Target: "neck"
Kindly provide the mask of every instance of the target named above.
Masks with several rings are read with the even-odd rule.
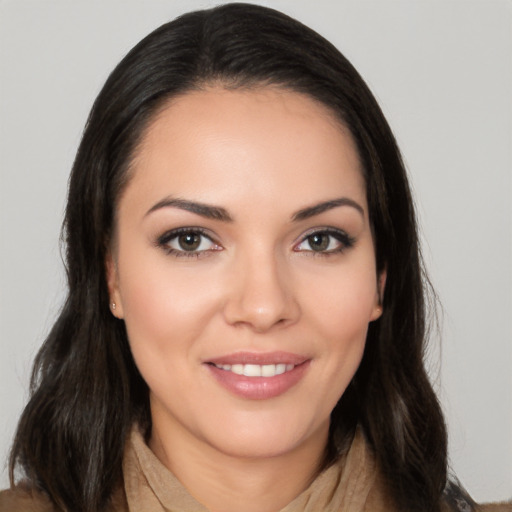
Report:
[[[149,446],[162,463],[179,479],[193,497],[212,512],[276,512],[284,507],[309,486],[318,473],[324,458],[329,426],[325,425],[299,446],[282,454],[258,457],[244,457],[222,452],[204,441],[198,440],[182,427],[180,433],[175,430],[181,426],[161,428],[154,423]]]

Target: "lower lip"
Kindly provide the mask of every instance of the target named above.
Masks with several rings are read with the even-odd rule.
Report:
[[[302,379],[309,366],[310,360],[294,367],[293,369],[282,374],[271,377],[250,377],[236,374],[230,371],[222,370],[211,364],[206,365],[213,376],[221,385],[233,394],[243,398],[255,400],[262,400],[276,397],[285,393]]]

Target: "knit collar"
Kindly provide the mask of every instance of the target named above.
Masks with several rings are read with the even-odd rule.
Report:
[[[326,469],[314,480],[310,486],[279,512],[339,512],[363,512],[376,475],[374,460],[362,433],[358,428],[348,454],[342,460]],[[208,512],[207,508],[192,497],[186,489],[179,481],[157,458],[147,445],[138,429],[134,429],[131,433],[123,463],[124,482],[129,511],[162,512]]]

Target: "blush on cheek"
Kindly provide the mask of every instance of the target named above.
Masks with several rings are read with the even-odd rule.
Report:
[[[374,292],[370,298],[368,294],[353,293],[353,296],[335,297],[323,303],[323,311],[322,318],[326,325],[332,324],[332,329],[336,332],[343,332],[351,328],[357,331],[369,324],[375,305],[373,297],[375,294]]]

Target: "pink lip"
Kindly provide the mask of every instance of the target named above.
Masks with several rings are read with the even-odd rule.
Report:
[[[205,363],[206,368],[215,379],[226,389],[233,394],[242,398],[254,400],[261,400],[273,398],[282,395],[299,382],[307,371],[311,360],[299,355],[282,352],[260,354],[252,353],[237,353],[213,359]],[[269,364],[280,364],[292,364],[296,365],[292,370],[272,377],[248,377],[218,368],[214,365],[232,364],[256,364],[260,365]]]
[[[276,351],[274,352],[259,353],[249,352],[239,352],[222,356],[207,360],[205,362],[219,365],[226,364],[256,364],[260,365],[271,364],[289,364],[300,365],[310,358],[296,354],[280,351]]]

